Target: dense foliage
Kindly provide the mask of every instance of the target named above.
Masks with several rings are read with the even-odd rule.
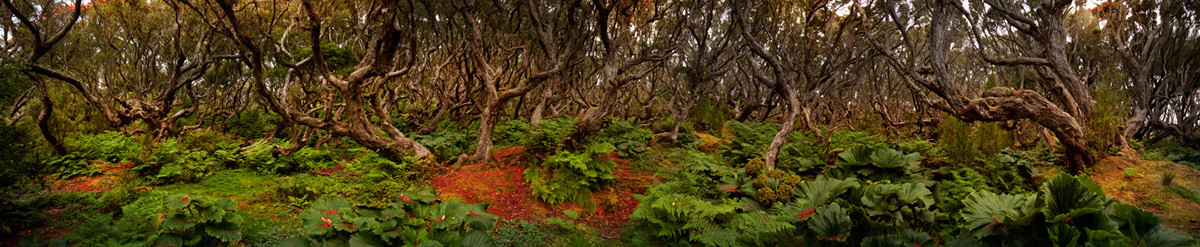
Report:
[[[349,0],[202,0],[1,0],[0,5],[0,246],[957,246],[1200,246],[1200,82],[1200,0],[859,1],[551,0]]]

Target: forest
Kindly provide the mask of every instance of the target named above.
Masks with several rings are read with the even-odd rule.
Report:
[[[0,213],[0,246],[1025,246],[1200,246],[1200,65],[1200,0],[195,0],[0,0]]]

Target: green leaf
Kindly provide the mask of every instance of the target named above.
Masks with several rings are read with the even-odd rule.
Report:
[[[853,224],[847,212],[839,204],[833,203],[816,210],[808,222],[809,228],[814,231],[821,240],[828,240],[841,242],[847,239]]]
[[[854,178],[849,178],[845,180],[833,179],[828,178],[822,175],[817,177],[815,180],[801,183],[798,189],[794,189],[794,194],[799,197],[807,200],[814,205],[822,205],[829,199],[840,195],[850,188],[857,188],[859,185]]]
[[[200,212],[201,218],[206,222],[218,222],[222,220],[226,213],[226,211],[220,208],[212,206],[204,207]]]
[[[921,184],[917,183],[906,183],[901,185],[901,187],[898,193],[899,199],[909,204],[912,204],[918,201],[922,202],[922,205],[926,208],[934,204],[934,200],[932,196],[932,193],[928,188]]]
[[[167,197],[164,202],[165,206],[171,209],[181,209],[189,205],[194,199],[184,194],[176,194]]]
[[[350,236],[349,242],[349,246],[354,247],[380,247],[387,246],[387,244],[381,240],[379,236],[369,233],[360,231]]]
[[[183,237],[175,234],[164,234],[157,237],[154,242],[154,246],[159,247],[180,247],[184,246],[184,242]]]
[[[578,212],[577,212],[573,210],[563,210],[562,213],[567,216],[573,219],[577,219],[578,217]]]
[[[1079,239],[1082,234],[1078,230],[1071,226],[1066,224],[1053,224],[1048,230],[1049,235],[1051,243],[1055,246],[1078,246]]]
[[[919,163],[920,155],[916,153],[905,155],[901,152],[894,149],[887,148],[883,149],[879,149],[870,154],[870,159],[871,163],[880,168],[892,168],[911,165]]]
[[[278,247],[308,247],[312,246],[311,242],[305,238],[298,237],[294,238],[291,238],[283,240],[279,242],[274,246]]]
[[[998,195],[988,191],[982,191],[984,192],[972,193],[970,197],[964,201],[964,209],[963,214],[967,229],[971,232],[974,237],[979,238],[993,235],[998,228],[1021,226],[1029,223],[1030,212],[1025,211],[1022,207],[1027,201],[1033,199],[1026,196],[1010,195]]]
[[[1056,177],[1045,185],[1043,189],[1045,193],[1044,197],[1047,204],[1045,214],[1052,217],[1056,217],[1063,214],[1067,214],[1076,209],[1089,208],[1104,209],[1108,199],[1101,193],[1097,193],[1097,189],[1091,188],[1095,184],[1090,182],[1086,177],[1082,180],[1070,175],[1063,174]]]
[[[462,246],[471,246],[486,247],[495,246],[491,236],[482,231],[471,231],[464,236],[462,242]]]
[[[223,242],[231,243],[235,243],[241,240],[241,231],[239,227],[231,223],[221,223],[223,224],[209,225],[205,226],[205,231],[208,235],[213,236],[219,239]]]
[[[159,227],[164,230],[171,231],[182,229],[189,229],[195,226],[197,224],[192,220],[187,218],[187,215],[183,214],[177,214],[165,219],[161,223]]]
[[[853,166],[866,164],[870,162],[872,154],[874,151],[874,149],[866,146],[857,146],[850,149],[840,153],[838,155],[839,158],[836,165],[843,166]]]

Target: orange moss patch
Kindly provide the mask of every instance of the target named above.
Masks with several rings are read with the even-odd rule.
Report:
[[[628,223],[628,217],[640,202],[633,195],[644,193],[648,186],[658,179],[643,172],[628,170],[630,162],[611,154],[604,156],[614,161],[617,167],[614,176],[618,179],[612,187],[592,193],[592,199],[595,203],[595,210],[589,212],[576,203],[566,203],[551,205],[539,200],[532,195],[529,182],[524,179],[524,171],[530,162],[522,156],[524,148],[520,146],[494,151],[494,159],[488,162],[463,166],[436,177],[430,182],[442,199],[456,199],[471,203],[489,203],[488,212],[509,220],[540,221],[553,217],[569,218],[562,213],[563,210],[573,210],[581,213],[576,222],[599,230],[607,239],[618,238],[620,228]]]
[[[1177,175],[1170,186],[1187,190],[1195,190],[1200,187],[1200,170],[1169,162],[1149,161],[1114,156],[1103,159],[1093,167],[1090,175],[1104,191],[1109,196],[1121,202],[1134,205],[1140,208],[1158,213],[1164,220],[1164,224],[1176,230],[1193,234],[1200,233],[1200,202],[1189,199],[1163,186],[1160,174],[1171,172]]]

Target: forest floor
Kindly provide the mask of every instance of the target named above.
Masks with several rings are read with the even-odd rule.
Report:
[[[575,222],[575,227],[601,235],[601,240],[618,241],[622,238],[622,228],[628,224],[628,217],[639,204],[638,195],[645,194],[646,190],[660,179],[650,172],[631,168],[631,161],[619,158],[612,154],[605,156],[615,163],[617,180],[610,188],[595,192],[578,202],[549,204],[533,196],[530,183],[524,177],[524,171],[532,162],[521,145],[494,151],[494,158],[487,162],[450,168],[428,181],[443,200],[456,199],[471,203],[489,203],[488,211],[506,221],[521,221],[544,222],[555,217]],[[1168,227],[1193,235],[1200,232],[1200,170],[1169,162],[1143,160],[1138,157],[1124,157],[1112,156],[1103,159],[1087,173],[1112,199],[1159,213]],[[122,181],[132,175],[128,172],[134,163],[112,163],[95,161],[88,165],[101,169],[100,173],[50,181],[40,194],[81,193],[127,189],[132,190],[163,190],[168,192],[198,194],[233,199],[239,202],[238,209],[247,212],[258,221],[294,226],[299,223],[295,216],[299,210],[292,205],[264,202],[262,197],[270,196],[279,185],[275,178],[256,174],[248,170],[229,170],[221,171],[197,183],[175,184],[163,186],[130,188],[121,186]],[[70,225],[55,224],[39,229],[31,229],[16,235],[23,236],[40,235],[49,240],[70,232]],[[48,218],[66,217],[72,213],[70,209],[61,207],[41,212]],[[720,145],[720,139],[713,136],[700,136],[713,145],[704,149],[711,149]],[[0,240],[0,246],[12,246],[18,238]],[[1175,174],[1168,184],[1160,174]],[[578,212],[578,217],[568,216],[567,210]],[[656,164],[660,166],[672,166],[672,164]]]
[[[486,162],[458,167],[447,173],[439,175],[432,180],[432,185],[442,199],[456,199],[471,203],[489,203],[488,211],[506,220],[541,221],[555,217],[572,220],[564,211],[569,210],[577,212],[579,216],[573,220],[581,229],[591,228],[597,230],[604,240],[616,240],[621,238],[620,229],[628,223],[627,219],[640,202],[634,195],[643,194],[649,186],[659,180],[650,173],[629,169],[630,161],[618,158],[613,155],[605,156],[616,164],[617,170],[613,172],[617,179],[613,186],[593,193],[579,202],[570,202],[553,205],[538,199],[530,192],[530,183],[524,179],[524,171],[530,163],[521,145],[495,151],[493,160]]]
[[[1192,234],[1200,232],[1200,171],[1186,166],[1169,162],[1140,160],[1140,158],[1131,158],[1112,156],[1098,162],[1089,174],[1109,197],[1160,214],[1166,225],[1176,230]],[[1161,174],[1175,174],[1169,184],[1165,184]]]

